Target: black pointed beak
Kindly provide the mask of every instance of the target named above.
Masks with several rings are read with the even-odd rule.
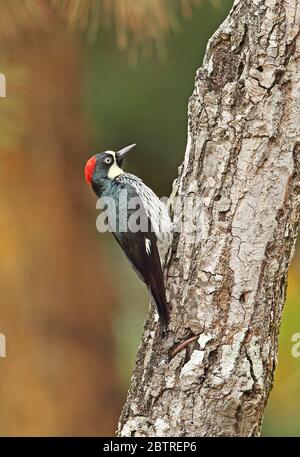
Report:
[[[132,144],[122,149],[116,153],[116,155],[117,161],[122,163],[122,162],[127,155],[129,151],[135,147],[136,145],[137,144]]]

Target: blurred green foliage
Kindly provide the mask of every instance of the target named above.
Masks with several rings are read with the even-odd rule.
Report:
[[[220,8],[214,8],[210,2],[205,2],[195,10],[191,20],[180,20],[179,29],[166,41],[166,58],[162,61],[156,53],[148,57],[143,57],[133,66],[128,59],[128,54],[116,49],[113,33],[101,31],[98,40],[91,48],[88,62],[89,68],[87,84],[89,93],[88,105],[91,111],[91,118],[95,128],[95,149],[120,148],[125,144],[137,142],[137,148],[133,153],[127,166],[139,175],[160,194],[169,195],[172,181],[177,174],[177,167],[183,158],[185,147],[187,123],[187,103],[193,89],[195,71],[201,64],[208,39],[222,21],[232,4],[232,0],[225,0]]]

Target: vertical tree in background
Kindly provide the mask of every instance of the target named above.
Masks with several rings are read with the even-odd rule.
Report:
[[[27,31],[25,38],[17,34],[5,49],[8,62],[16,63],[19,69],[22,94],[22,109],[11,115],[10,121],[14,132],[13,146],[1,149],[1,198],[0,202],[1,220],[1,329],[7,336],[7,358],[1,361],[0,396],[1,408],[0,435],[108,435],[114,433],[120,395],[114,363],[114,348],[111,322],[114,300],[109,283],[109,276],[104,269],[100,250],[95,250],[96,231],[86,211],[87,205],[82,196],[84,182],[82,171],[89,148],[82,104],[82,65],[80,44],[72,35],[68,35],[54,22],[47,31],[35,30]],[[8,105],[14,97],[18,101],[17,88],[8,80]],[[99,415],[99,404],[106,413]]]
[[[172,309],[170,328],[166,339],[161,340],[152,312],[147,321],[127,400],[119,424],[119,435],[172,436],[251,436],[259,434],[264,410],[272,386],[278,348],[278,335],[285,296],[287,274],[299,226],[300,203],[299,199],[300,177],[299,146],[299,93],[300,89],[299,58],[300,46],[299,29],[300,13],[298,0],[283,2],[279,0],[236,0],[228,17],[209,41],[203,65],[197,72],[194,91],[189,103],[188,142],[173,201],[175,219],[180,217],[186,201],[201,202],[201,211],[193,217],[201,222],[201,238],[197,231],[176,233],[166,258],[165,273],[168,295]],[[191,336],[198,337],[176,354],[176,347]]]

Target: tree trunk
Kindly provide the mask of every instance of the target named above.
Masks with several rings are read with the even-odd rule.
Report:
[[[236,0],[227,19],[209,41],[203,65],[197,73],[194,92],[189,103],[188,139],[184,162],[180,169],[178,183],[171,198],[177,228],[184,211],[184,222],[174,237],[166,259],[165,270],[167,294],[172,310],[170,330],[162,341],[152,311],[147,320],[127,400],[120,419],[118,434],[122,436],[249,436],[259,435],[264,409],[272,386],[278,346],[278,336],[285,295],[288,270],[299,226],[299,180],[300,176],[299,145],[299,103],[300,75],[299,70],[299,0]],[[176,354],[175,347],[193,335],[198,337]]]

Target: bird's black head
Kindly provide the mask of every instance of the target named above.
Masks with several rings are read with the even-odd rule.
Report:
[[[91,185],[96,193],[99,193],[96,191],[102,187],[103,180],[107,179],[112,180],[124,172],[122,168],[124,159],[127,154],[136,144],[131,145],[126,147],[117,152],[111,151],[106,151],[95,155],[88,160],[85,167],[85,178],[87,183]]]

